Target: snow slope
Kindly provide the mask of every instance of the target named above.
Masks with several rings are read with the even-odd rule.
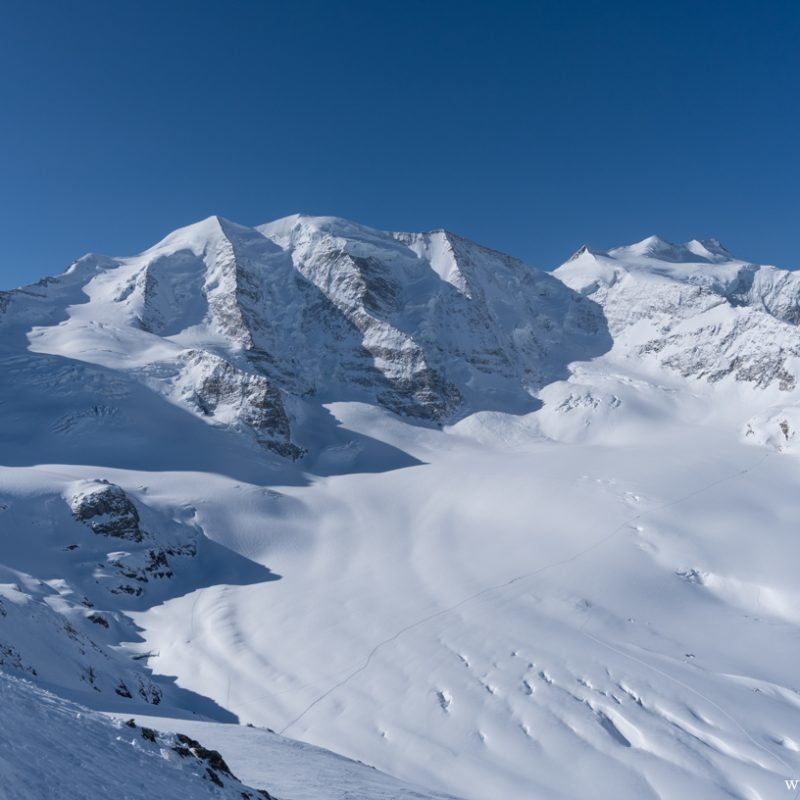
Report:
[[[70,703],[18,679],[0,674],[0,696],[3,708],[3,725],[0,729],[0,797],[10,800],[85,800],[112,796],[135,800],[148,800],[155,796],[173,799],[224,798],[235,800],[266,797],[223,770],[213,768],[208,760],[197,756],[187,748],[178,752],[184,743],[172,736],[166,737],[118,722],[113,723],[101,715]]]
[[[346,800],[357,796],[384,800],[449,800],[445,795],[432,794],[401,783],[367,767],[310,746],[288,740],[260,729],[195,721],[119,717],[112,720],[38,688],[28,682],[0,673],[0,690],[4,723],[0,731],[0,797],[4,800],[90,800],[110,796],[134,800],[152,800],[153,796],[175,800],[209,798],[236,800]]]
[[[547,274],[443,231],[417,235],[384,233],[333,218],[289,218],[254,230],[214,217],[175,232],[138,257],[122,259],[86,255],[61,276],[7,295],[0,326],[29,338],[31,351],[78,360],[123,373],[212,424],[252,434],[259,443],[285,456],[298,457],[302,451],[291,440],[290,414],[302,415],[302,398],[368,400],[404,414],[429,420],[447,420],[483,408],[533,408],[530,390],[566,373],[566,364],[579,354],[596,354],[611,345],[598,307]]]
[[[325,774],[332,797],[432,797],[436,791],[464,798],[760,798],[788,796],[784,780],[800,776],[800,635],[796,519],[798,392],[798,287],[793,273],[737,261],[715,241],[669,244],[655,238],[603,254],[585,249],[550,276],[445,232],[392,235],[333,218],[292,217],[251,230],[214,218],[176,232],[134,258],[84,257],[63,276],[0,297],[0,461],[1,667],[82,704],[182,731],[221,751],[236,775],[285,799],[321,796]],[[383,775],[280,738],[267,728],[358,760],[430,791],[402,787]]]
[[[329,751],[283,737],[269,730],[250,726],[157,717],[136,717],[138,724],[174,732],[183,732],[224,753],[232,771],[245,782],[257,786],[268,786],[275,797],[288,800],[351,800],[364,797],[373,800],[456,800],[450,796],[431,792],[396,780],[361,763],[348,760]]]
[[[545,441],[475,446],[456,431],[419,436],[398,426],[394,432],[427,465],[382,475],[333,476],[306,488],[280,490],[304,503],[304,514],[271,519],[269,543],[238,529],[251,557],[267,561],[285,577],[265,591],[261,586],[211,589],[135,616],[149,648],[160,652],[151,665],[247,719],[367,761],[391,773],[467,797],[596,797],[598,780],[612,797],[731,796],[753,787],[767,797],[798,769],[797,625],[795,568],[790,558],[797,536],[792,499],[798,465],[738,442],[698,422],[683,430],[676,424],[657,443],[573,446]],[[376,422],[364,409],[335,408],[347,428]],[[257,519],[258,496],[243,490],[238,503]],[[196,627],[190,642],[179,638],[192,605]],[[226,512],[213,527],[230,527],[232,517]],[[201,677],[190,666],[200,661],[209,672]],[[367,429],[393,429],[391,420]]]

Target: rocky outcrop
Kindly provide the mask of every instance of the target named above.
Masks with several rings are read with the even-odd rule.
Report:
[[[29,308],[37,352],[91,362],[131,382],[138,381],[212,425],[244,434],[266,449],[293,460],[303,454],[291,426],[318,413],[305,405],[355,401],[380,405],[404,417],[440,423],[485,410],[520,412],[537,407],[534,397],[545,384],[568,376],[570,361],[597,357],[612,345],[600,307],[550,276],[514,259],[442,230],[428,233],[389,233],[339,219],[297,216],[252,229],[213,217],[175,232],[139,256],[119,260],[87,255],[54,284],[37,288],[37,309]],[[58,424],[60,434],[74,435],[76,428],[95,424],[93,416],[77,411]],[[114,408],[102,391],[91,399],[98,407]],[[97,416],[104,426],[125,425],[124,420]]]
[[[88,691],[92,693],[115,694],[152,705],[160,704],[163,692],[143,670],[130,661],[129,657],[105,646],[103,642],[109,635],[109,617],[94,611],[88,614],[81,604],[71,602],[69,591],[64,601],[55,608],[52,604],[52,589],[31,579],[19,589],[11,589],[15,601],[5,603],[0,589],[0,618],[3,635],[0,639],[0,665],[3,671],[15,673],[27,679],[35,678],[51,686],[62,686],[70,691]],[[116,691],[125,686],[125,693]]]
[[[221,753],[216,750],[204,747],[201,743],[183,733],[165,734],[145,726],[139,727],[132,717],[123,724],[133,731],[139,730],[141,738],[141,746],[148,747],[152,745],[164,752],[169,749],[182,759],[196,764],[199,768],[198,774],[221,789],[227,786],[235,789],[242,800],[275,800],[267,790],[247,787],[234,775]]]
[[[358,399],[380,403],[396,413],[435,421],[452,420],[483,409],[518,410],[532,405],[531,395],[547,382],[567,375],[567,363],[575,357],[591,358],[607,350],[611,343],[602,313],[595,303],[577,294],[552,277],[512,258],[441,230],[424,234],[388,234],[336,219],[297,217],[262,226],[259,230],[285,253],[303,292],[294,292],[295,309],[280,312],[286,332],[301,330],[313,345],[296,370],[315,394],[336,399]],[[256,283],[246,321],[271,306],[273,269]],[[252,325],[254,344],[271,353],[274,362],[281,361],[276,338],[264,339]],[[291,278],[285,277],[284,293],[291,292]],[[312,301],[313,317],[304,313]],[[286,274],[285,264],[277,271]]]
[[[136,507],[120,487],[105,480],[89,481],[71,497],[69,503],[75,519],[86,524],[95,534],[125,539],[134,542],[141,542],[145,537],[145,533],[141,530],[139,514]]]
[[[639,359],[653,360],[687,378],[700,379],[714,384],[728,379],[762,389],[775,388],[786,393],[797,386],[800,357],[800,279],[795,273],[736,260],[715,240],[673,245],[653,237],[637,244],[604,253],[582,250],[554,273],[572,287],[597,301],[603,308],[615,338],[615,352]]]
[[[796,404],[788,406],[769,409],[753,417],[747,421],[742,432],[743,439],[747,442],[758,445],[764,445],[780,451],[796,452],[798,447],[800,424],[800,405]]]
[[[152,580],[173,578],[174,572],[168,557],[186,556],[195,557],[197,550],[195,543],[188,543],[183,545],[149,547],[144,550],[132,553],[116,553],[109,555],[107,562],[110,567],[114,568],[119,575],[126,579],[135,581],[139,584],[145,584]],[[141,595],[144,588],[124,584],[111,589],[112,592]]]
[[[784,330],[785,326],[777,321],[749,309],[726,318],[705,323],[701,318],[691,325],[676,333],[669,330],[663,335],[648,340],[637,349],[642,356],[656,354],[663,365],[676,371],[685,377],[701,378],[715,384],[731,375],[734,381],[748,383],[762,389],[775,385],[782,391],[789,391],[796,387],[797,378],[790,360],[800,356],[800,335]]]
[[[284,406],[281,392],[263,375],[242,370],[223,359],[204,351],[192,350],[183,355],[183,367],[175,380],[175,386],[180,398],[202,416],[222,425],[237,427],[251,434],[259,444],[285,457],[298,458],[302,453],[301,449],[292,443],[289,419]]]
[[[185,529],[183,541],[171,541],[169,537],[160,536],[161,541],[143,529],[139,509],[121,487],[103,479],[82,481],[73,487],[68,502],[74,518],[88,527],[97,535],[125,541],[126,551],[119,550],[120,543],[105,556],[105,561],[95,573],[95,581],[117,596],[142,597],[149,582],[171,579],[174,574],[172,561],[177,558],[193,558],[197,553],[195,533]]]

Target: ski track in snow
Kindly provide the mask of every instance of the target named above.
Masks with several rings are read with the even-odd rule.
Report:
[[[167,725],[187,724],[241,757],[240,768],[287,799],[434,797],[308,745],[200,718],[271,722],[411,781],[472,798],[766,797],[800,749],[795,677],[798,594],[793,570],[800,410],[800,278],[794,273],[737,260],[714,240],[674,245],[655,237],[601,254],[585,248],[550,275],[446,232],[390,234],[336,219],[295,216],[253,230],[215,217],[175,232],[135,258],[84,257],[58,278],[0,296],[0,395],[4,482],[0,489],[0,665],[96,709],[131,714],[158,705]],[[81,502],[103,490],[116,500],[123,527],[107,529],[103,501]],[[13,703],[60,704],[12,683],[5,689]],[[75,733],[100,743],[114,730],[92,718]],[[129,761],[138,782],[147,759],[129,759],[127,743],[117,764]],[[68,758],[70,730],[57,731]],[[259,765],[265,751],[278,767]]]

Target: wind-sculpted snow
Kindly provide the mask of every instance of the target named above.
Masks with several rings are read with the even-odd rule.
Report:
[[[800,622],[797,580],[798,283],[794,274],[737,260],[714,240],[676,245],[655,238],[604,253],[585,248],[552,277],[447,232],[387,234],[334,218],[291,217],[253,230],[214,218],[178,231],[136,258],[83,257],[61,276],[0,296],[0,691],[5,692],[0,784],[24,799],[53,795],[53,774],[61,775],[65,798],[105,798],[102,754],[129,796],[197,797],[260,786],[281,800],[440,798],[539,800],[789,797],[785,781],[800,779]],[[113,725],[38,688],[116,717]],[[30,767],[44,750],[52,757],[40,778]],[[20,705],[31,707],[30,726],[15,722]],[[282,735],[333,749],[363,765]]]
[[[784,792],[783,780],[799,770],[800,716],[794,669],[798,655],[794,568],[788,555],[795,539],[793,488],[800,472],[793,456],[740,443],[738,422],[683,400],[649,438],[645,421],[633,419],[650,407],[651,425],[666,389],[618,380],[613,390],[618,401],[584,447],[545,440],[533,427],[541,411],[524,418],[483,414],[440,432],[415,428],[359,406],[335,406],[335,412],[349,429],[376,431],[410,450],[427,465],[384,474],[336,477],[284,491],[305,506],[301,513],[267,512],[272,535],[260,541],[255,528],[262,502],[258,487],[241,487],[235,509],[216,507],[216,528],[247,516],[251,534],[237,533],[237,546],[264,553],[285,578],[269,586],[209,590],[136,616],[157,672],[184,675],[189,685],[248,720],[367,761],[393,774],[466,797],[562,798],[747,797],[747,786],[765,797]],[[564,417],[602,411],[588,402],[551,412]],[[194,618],[191,642],[180,636],[189,617]],[[203,678],[192,673],[198,660],[210,670]],[[614,420],[629,414],[630,435]]]

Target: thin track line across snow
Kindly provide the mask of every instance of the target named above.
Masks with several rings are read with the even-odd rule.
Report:
[[[316,706],[369,667],[373,659],[378,652],[408,632],[442,616],[446,615],[490,592],[504,589],[522,580],[534,577],[549,570],[564,566],[581,558],[604,545],[633,523],[654,513],[684,502],[715,487],[747,474],[761,467],[771,454],[767,452],[756,464],[709,483],[686,494],[633,516],[618,524],[615,528],[592,544],[567,557],[555,561],[528,572],[520,574],[500,583],[488,586],[462,599],[456,603],[419,619],[398,630],[391,636],[379,642],[370,650],[362,664],[318,696],[278,732],[283,735],[301,720]],[[740,724],[734,720],[738,726],[744,730]]]
[[[464,605],[490,592],[503,589],[522,580],[536,576],[544,572],[573,562],[604,545],[633,523],[654,513],[680,504],[715,487],[759,469],[773,453],[767,452],[756,464],[700,487],[680,497],[635,515],[618,524],[613,530],[592,544],[569,557],[555,561],[529,572],[518,575],[506,581],[486,587],[450,606],[421,618],[397,631],[391,636],[375,645],[368,654],[363,664],[317,697],[303,711],[280,730],[282,735],[307,715],[314,707],[369,667],[375,655],[383,648],[409,631],[454,611]],[[757,741],[735,717],[706,695],[657,667],[602,640],[584,631],[591,616],[587,609],[587,618],[578,630],[586,638],[660,675],[703,699],[727,718],[760,750],[776,760],[791,776],[793,768],[778,755]],[[75,475],[36,467],[37,471],[75,480]],[[193,600],[191,616],[192,639],[194,630],[194,614],[201,592]],[[800,799],[800,789],[793,796],[792,800]],[[230,679],[228,685],[228,698],[230,691]]]

